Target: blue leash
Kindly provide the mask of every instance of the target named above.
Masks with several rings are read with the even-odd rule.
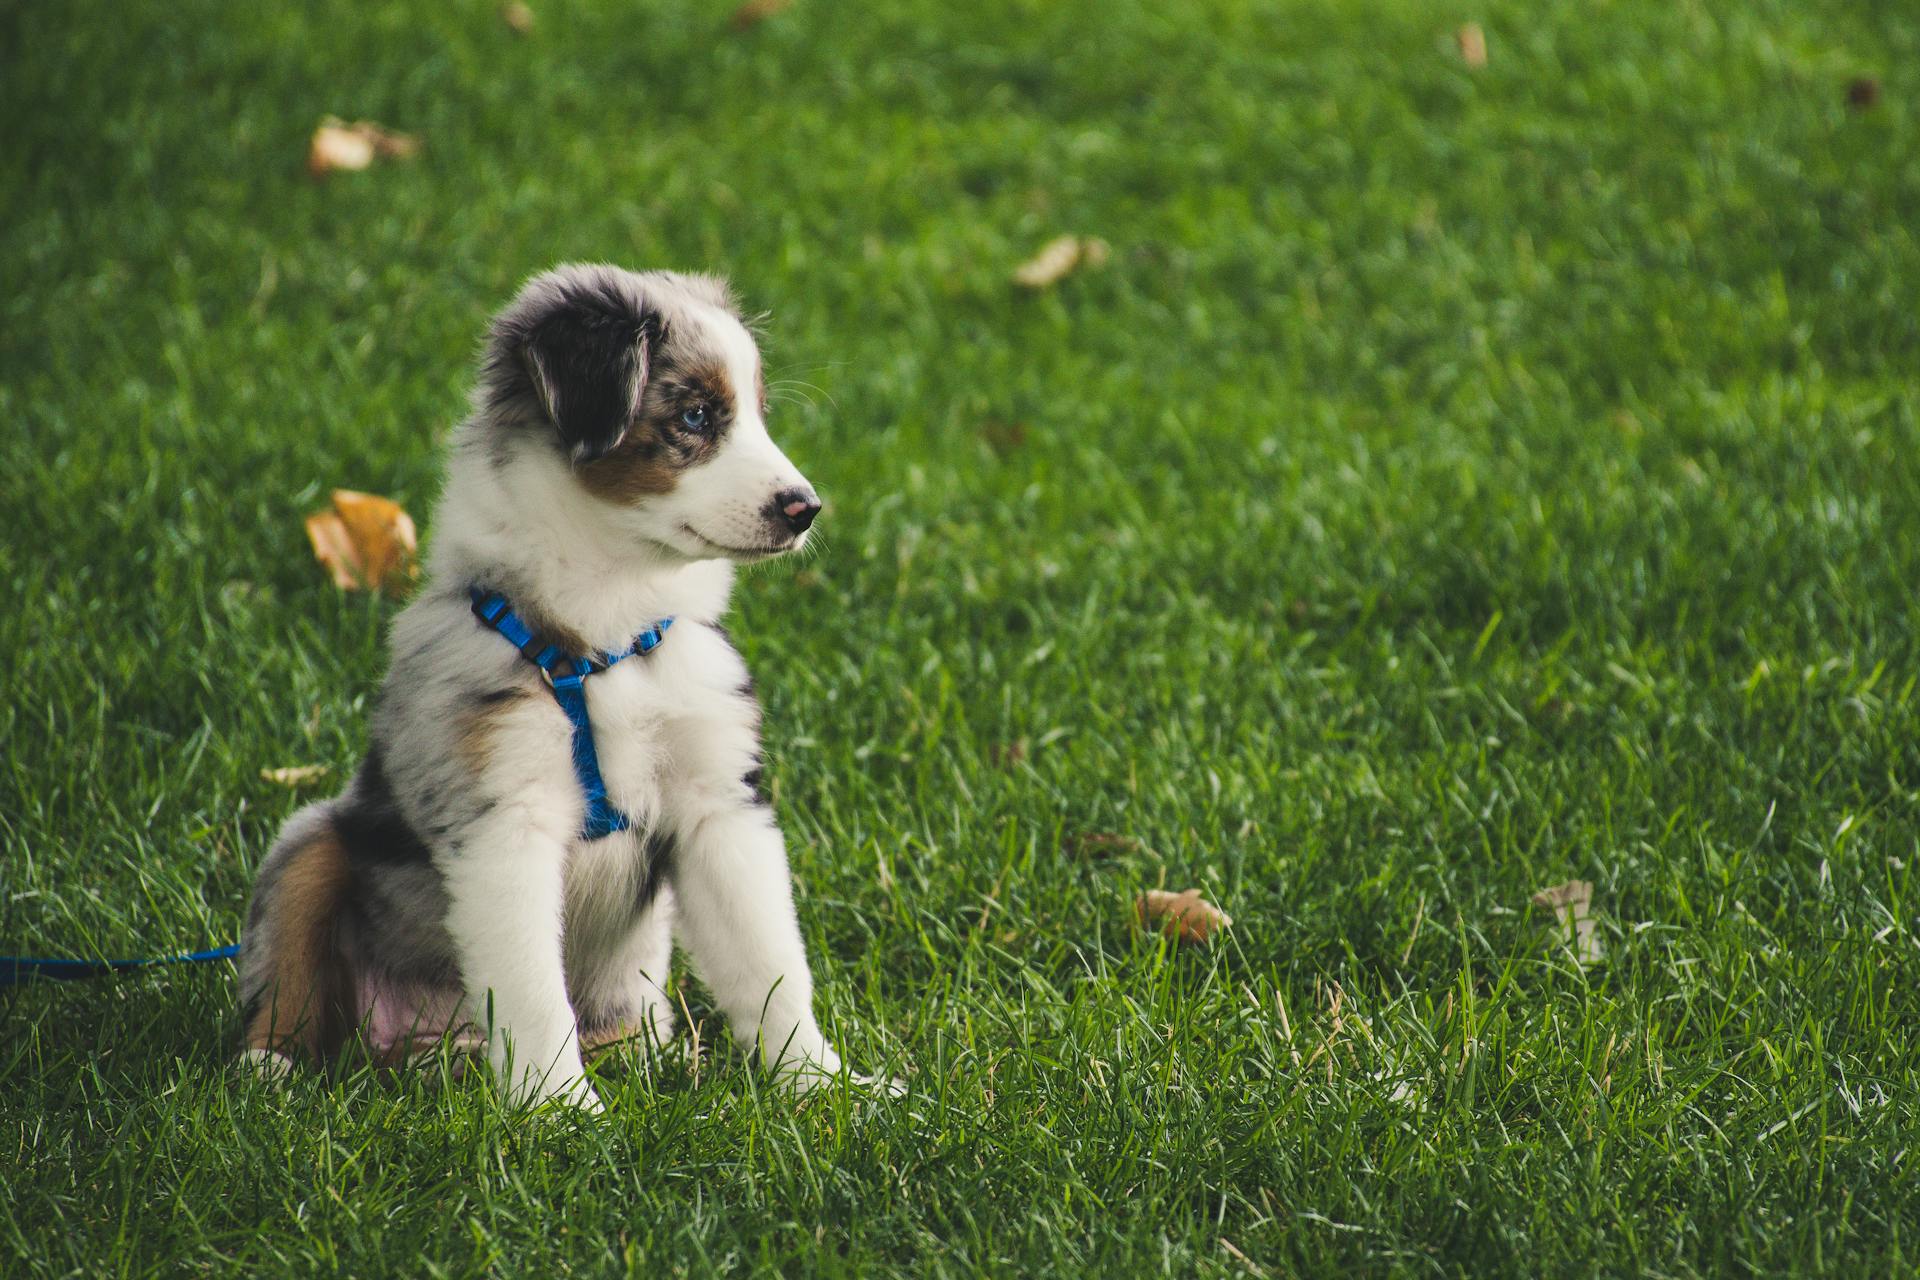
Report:
[[[93,961],[74,959],[0,956],[0,987],[14,986],[36,978],[63,981],[71,981],[128,972],[156,965],[204,963],[236,957],[239,951],[237,943],[212,949],[171,956]]]

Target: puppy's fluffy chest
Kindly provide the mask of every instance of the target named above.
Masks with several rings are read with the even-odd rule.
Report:
[[[740,803],[742,789],[752,790],[748,775],[759,766],[758,733],[759,715],[743,661],[721,634],[707,625],[676,625],[654,653],[633,656],[587,680],[587,698],[596,749],[610,800],[628,816],[636,830],[679,833],[713,812]]]

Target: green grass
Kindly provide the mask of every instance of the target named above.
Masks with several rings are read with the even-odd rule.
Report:
[[[536,35],[513,37],[489,3],[288,7],[82,0],[0,8],[0,584],[0,951],[135,954],[234,938],[252,870],[299,796],[259,780],[262,766],[355,763],[393,605],[335,592],[310,560],[299,522],[336,485],[391,493],[424,517],[482,321],[526,274],[564,258],[723,270],[766,309],[772,371],[810,384],[774,426],[830,503],[820,558],[749,575],[735,621],[767,701],[773,772],[828,1024],[856,1063],[909,1076],[906,1100],[779,1099],[706,1022],[697,1063],[603,1070],[604,1119],[517,1117],[475,1080],[307,1077],[282,1094],[237,1075],[232,979],[217,968],[0,994],[0,1271],[10,1276],[225,1274],[1575,1275],[1912,1274],[1920,1264],[1920,839],[1920,399],[1920,17],[1906,4],[1244,3],[807,1],[739,36],[720,5],[539,3]],[[421,132],[423,156],[317,186],[302,173],[306,135],[327,112]],[[1238,921],[1218,946],[1178,951],[1129,927],[1135,893],[1200,885]],[[1593,880],[1606,960],[1584,971],[1546,936],[1528,894],[1573,876]],[[1036,298],[1008,283],[1013,265],[1062,230],[1109,239],[1114,261]],[[1451,32],[1481,20],[1491,63],[1464,70]],[[1124,833],[1140,846],[1076,852],[1085,832]],[[1851,110],[1846,85],[1868,74],[1882,100]]]

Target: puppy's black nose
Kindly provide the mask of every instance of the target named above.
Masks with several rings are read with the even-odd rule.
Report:
[[[798,487],[784,490],[775,495],[773,504],[776,522],[783,522],[796,536],[810,528],[822,506],[814,491],[807,487]]]

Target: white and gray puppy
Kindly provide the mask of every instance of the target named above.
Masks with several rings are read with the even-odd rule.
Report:
[[[743,1043],[758,1046],[765,1063],[804,1083],[841,1069],[817,1022],[782,837],[760,788],[759,712],[747,670],[718,621],[728,602],[734,566],[799,549],[821,505],[812,488],[768,435],[762,360],[723,282],[707,277],[570,265],[532,279],[492,323],[470,415],[453,435],[447,485],[435,516],[426,584],[392,624],[391,659],[365,759],[344,795],[304,808],[288,822],[259,871],[241,952],[246,1056],[277,1071],[295,1051],[324,1064],[352,1040],[389,1062],[452,1037],[484,1038],[496,1073],[515,1099],[599,1105],[583,1073],[582,1049],[636,1034],[666,1040],[673,1022],[662,988],[677,937]],[[595,673],[584,686],[607,797],[631,825],[596,839],[582,834],[587,801],[573,762],[573,726],[536,665],[474,612],[471,588],[500,593],[534,632],[572,655],[619,651],[662,618],[674,619],[660,646]]]

